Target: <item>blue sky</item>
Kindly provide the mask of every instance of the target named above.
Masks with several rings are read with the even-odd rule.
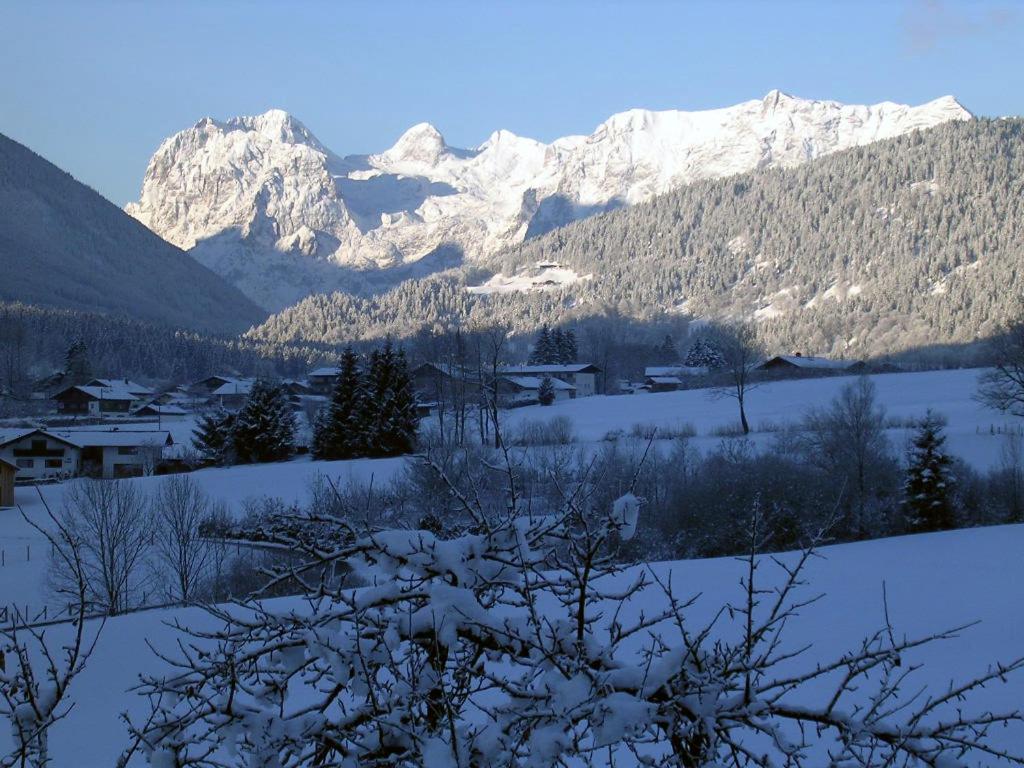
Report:
[[[434,122],[453,146],[476,146],[498,127],[544,140],[571,133],[588,133],[610,114],[633,107],[695,109],[723,106],[759,96],[776,87],[797,96],[866,104],[884,100],[919,103],[950,93],[978,115],[1024,114],[1024,2],[861,1],[583,2],[292,2],[18,2],[0,1],[0,132],[24,143],[120,205],[137,196],[148,158],[163,139],[207,115],[222,118],[283,107],[301,119],[325,144],[341,154],[383,150],[416,121]]]

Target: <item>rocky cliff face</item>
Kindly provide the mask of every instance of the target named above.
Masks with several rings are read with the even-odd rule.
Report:
[[[139,201],[126,210],[164,238],[185,249],[267,309],[278,310],[310,294],[339,290],[358,292],[475,259],[592,213],[638,202],[696,180],[730,175],[765,166],[792,166],[829,153],[972,115],[950,96],[916,107],[886,103],[866,107],[799,99],[774,90],[763,98],[722,109],[698,112],[633,110],[612,116],[588,136],[569,136],[547,144],[498,130],[476,149],[450,148],[435,127],[424,123],[411,128],[389,149],[379,154],[341,157],[328,150],[299,121],[280,110],[222,121],[207,118],[165,141],[149,163]]]

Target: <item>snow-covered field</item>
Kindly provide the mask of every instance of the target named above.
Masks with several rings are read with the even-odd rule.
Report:
[[[1018,609],[1024,600],[1024,580],[1020,577],[1020,552],[1024,544],[1024,526],[1008,526],[897,538],[831,547],[809,567],[810,591],[827,593],[822,601],[800,612],[789,628],[791,645],[810,644],[809,660],[830,658],[840,650],[854,648],[860,639],[878,629],[883,619],[882,584],[886,585],[890,613],[897,635],[921,636],[975,620],[981,622],[955,639],[910,653],[907,662],[925,664],[916,681],[941,689],[952,679],[962,680],[984,671],[988,661],[1015,659],[1024,647],[1024,614]],[[77,706],[51,733],[53,765],[110,766],[127,742],[121,711],[137,717],[145,712],[145,703],[130,691],[142,671],[156,671],[162,668],[145,643],[153,642],[158,649],[172,650],[176,634],[165,625],[174,618],[195,627],[209,626],[211,620],[198,610],[152,611],[108,620],[95,652],[84,673],[75,681],[72,696]],[[726,600],[739,598],[738,584],[743,564],[731,558],[656,564],[658,573],[669,574],[680,595],[703,594],[689,614],[699,623]],[[1011,678],[1007,685],[985,688],[974,701],[977,706],[1003,710],[1018,706],[1024,694],[1024,680]],[[998,730],[993,739],[1004,746],[1024,744],[1024,729]],[[651,592],[644,601],[648,609],[661,598]],[[0,754],[9,737],[6,729],[0,729]]]
[[[1019,431],[1024,422],[986,408],[974,399],[981,370],[969,369],[876,375],[871,377],[877,388],[878,399],[890,419],[900,423],[923,416],[928,407],[948,418],[948,450],[981,470],[998,465],[1006,438],[999,430]],[[737,404],[733,398],[715,398],[708,389],[664,393],[593,397],[559,402],[548,407],[532,406],[509,412],[505,422],[506,434],[519,428],[524,422],[565,417],[571,420],[576,438],[583,442],[601,441],[618,430],[628,433],[635,424],[656,425],[665,430],[688,424],[696,430],[695,446],[704,449],[714,448],[721,440],[713,432],[739,424]],[[853,377],[831,377],[767,383],[748,392],[746,407],[754,442],[771,440],[776,429],[799,420],[811,407],[825,407]],[[895,449],[901,450],[908,430],[899,427],[888,430]]]

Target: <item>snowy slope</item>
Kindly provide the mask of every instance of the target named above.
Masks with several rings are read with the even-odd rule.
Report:
[[[980,622],[955,639],[907,653],[907,665],[924,664],[911,688],[927,684],[932,691],[984,672],[989,662],[1017,659],[1024,636],[1024,618],[1018,608],[1024,600],[1024,579],[1017,578],[1024,526],[1004,526],[897,538],[830,547],[808,567],[806,595],[824,593],[824,599],[799,612],[786,629],[792,648],[808,645],[802,664],[828,659],[857,646],[859,640],[879,629],[883,620],[882,588],[885,584],[890,614],[897,636],[921,636],[973,621]],[[146,643],[164,652],[174,651],[175,634],[166,624],[176,619],[195,628],[214,629],[211,619],[198,609],[168,611],[160,610],[109,619],[86,669],[74,683],[71,695],[76,707],[51,731],[50,744],[54,766],[111,766],[128,741],[120,713],[137,718],[146,714],[146,703],[132,691],[141,672],[153,674],[165,669]],[[695,625],[707,620],[725,600],[736,600],[744,564],[732,558],[656,564],[653,569],[664,579],[670,579],[678,596],[700,596],[687,615]],[[1018,676],[979,691],[971,700],[980,709],[1003,711],[1018,708],[1024,688],[1024,681]],[[992,733],[993,744],[1019,747],[1024,737],[1021,724]],[[635,600],[634,608],[653,613],[664,597],[652,588]],[[10,738],[8,729],[0,729],[0,755]],[[278,601],[279,608],[302,607],[297,600]],[[49,629],[48,637],[55,641],[66,627]],[[723,616],[717,631],[737,626]],[[622,577],[623,584],[634,575],[627,571]]]
[[[166,140],[153,156],[145,175],[140,200],[126,207],[130,214],[231,281],[268,310],[278,310],[314,292],[357,291],[470,261],[578,218],[642,200],[696,180],[726,176],[765,166],[791,166],[829,153],[971,116],[952,96],[917,107],[886,103],[866,107],[800,99],[773,90],[763,98],[731,107],[700,112],[632,110],[612,116],[588,136],[568,136],[547,144],[500,130],[475,149],[450,148],[436,128],[424,122],[411,128],[388,150],[375,155],[340,157],[325,147],[297,119],[279,110],[221,121],[208,118]]]
[[[119,315],[153,323],[210,331],[238,333],[263,320],[266,314],[228,282],[173,245],[162,240],[91,189],[20,144],[0,135],[0,300]]]

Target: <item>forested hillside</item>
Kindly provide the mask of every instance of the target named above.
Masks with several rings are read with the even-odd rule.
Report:
[[[20,144],[0,134],[0,299],[95,312],[124,315],[140,320],[216,332],[240,332],[264,318],[266,314],[229,283],[147,229],[90,188]]]
[[[510,274],[539,262],[555,262],[593,277],[565,287],[530,293],[470,295],[464,286],[480,284],[487,273],[453,272],[423,281],[411,281],[370,300],[338,294],[314,296],[266,321],[253,335],[260,339],[337,341],[412,332],[468,321],[477,324],[506,323],[518,330],[601,317],[654,321],[686,317],[715,320],[743,317],[756,319],[769,345],[835,355],[879,355],[932,344],[968,342],[989,335],[999,323],[1018,314],[1024,242],[1024,120],[954,122],[914,134],[842,152],[795,169],[767,169],[716,181],[700,182],[636,206],[584,220],[502,252],[489,263],[490,271]]]

